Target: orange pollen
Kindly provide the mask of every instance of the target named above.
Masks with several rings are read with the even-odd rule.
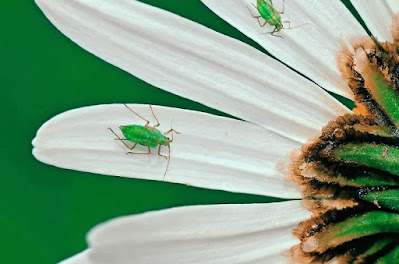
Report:
[[[356,106],[354,109],[351,110],[356,114],[359,115],[367,116],[368,114],[367,108],[363,104],[355,102]]]

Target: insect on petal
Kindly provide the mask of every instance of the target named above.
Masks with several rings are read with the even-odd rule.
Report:
[[[344,113],[348,110],[316,85],[295,73],[287,67],[250,46],[171,13],[136,1],[120,0],[109,2],[98,0],[37,0],[38,4],[52,23],[77,44],[103,59],[157,87],[201,103],[244,120],[262,125],[280,134],[302,143],[318,134],[322,126],[339,115]],[[287,131],[296,131],[295,135]]]
[[[207,188],[291,198],[301,197],[294,184],[285,182],[282,173],[275,167],[291,151],[300,147],[299,143],[278,135],[257,125],[237,120],[215,116],[199,112],[157,106],[153,106],[154,112],[161,124],[159,130],[163,132],[169,130],[171,125],[182,134],[174,135],[174,140],[170,145],[171,152],[169,168],[165,176],[165,181],[181,183]],[[106,128],[110,127],[121,136],[119,125],[140,124],[144,123],[121,104],[112,105],[100,105],[76,109],[61,114],[48,121],[39,130],[33,142],[34,147],[33,154],[39,160],[45,163],[64,168],[108,175],[157,180],[162,180],[167,166],[167,160],[157,155],[157,148],[152,149],[152,155],[126,155],[130,150]],[[128,105],[133,109],[152,122],[152,116],[148,105]],[[133,151],[146,152],[148,147],[138,146]],[[162,153],[168,153],[165,146]]]
[[[202,0],[210,9],[226,21],[262,46],[267,51],[284,63],[311,79],[325,89],[348,98],[352,99],[353,95],[336,67],[335,52],[341,49],[340,43],[344,42],[349,43],[354,36],[367,36],[364,30],[343,4],[339,1],[300,0],[296,1],[285,1],[284,12],[281,16],[281,21],[290,21],[291,27],[301,26],[292,30],[284,29],[275,34],[283,38],[268,35],[274,28],[268,25],[261,27],[256,19],[252,15],[259,14],[252,4],[256,4],[256,0],[233,0],[229,1],[209,0]],[[282,0],[276,0],[272,2],[278,11],[282,10]],[[283,23],[286,28],[288,23]]]

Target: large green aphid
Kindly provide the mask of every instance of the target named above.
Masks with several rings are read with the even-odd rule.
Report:
[[[292,29],[297,27],[291,27],[290,22],[291,21],[282,21],[280,15],[285,13],[284,12],[285,0],[283,0],[283,10],[281,11],[277,11],[274,7],[272,0],[269,0],[270,4],[268,3],[264,0],[257,0],[257,5],[252,4],[257,10],[259,14],[260,15],[255,15],[249,10],[252,16],[252,17],[256,18],[260,26],[263,27],[267,24],[274,26],[274,27],[273,31],[269,33],[274,36],[278,36],[273,33],[278,32],[282,29]],[[287,23],[288,24],[288,28],[283,27],[283,23]],[[261,22],[261,18],[265,21]]]
[[[351,49],[344,49],[339,65],[341,72],[346,79],[355,96],[357,106],[361,109],[358,113],[341,116],[324,127],[320,136],[304,146],[293,167],[292,179],[302,186],[306,205],[313,213],[312,218],[300,223],[294,233],[302,242],[293,249],[293,263],[399,263],[399,35],[399,29],[392,29],[394,42],[379,42],[375,39],[359,39]]]
[[[117,138],[119,140],[130,150],[127,154],[142,154],[147,155],[151,154],[151,148],[158,147],[158,155],[167,159],[167,164],[163,178],[164,179],[167,171],[169,167],[170,155],[170,144],[173,140],[173,133],[181,134],[172,128],[164,133],[160,132],[157,128],[160,124],[158,120],[155,115],[151,105],[149,106],[152,114],[156,122],[154,126],[149,125],[150,122],[134,111],[125,104],[126,108],[129,110],[142,120],[146,122],[144,126],[140,125],[122,125],[119,127],[125,138],[122,138],[115,133],[111,128],[108,128]],[[138,145],[146,146],[148,150],[147,152],[133,152],[133,149]],[[168,150],[168,156],[162,155],[161,152],[161,146],[167,146]],[[125,141],[129,141],[134,144],[130,147]],[[165,136],[170,133],[172,134],[172,139]]]

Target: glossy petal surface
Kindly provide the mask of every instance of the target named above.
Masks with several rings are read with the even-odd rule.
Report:
[[[38,4],[46,15],[58,29],[82,47],[110,63],[162,89],[182,96],[248,121],[264,126],[282,135],[302,143],[318,134],[322,126],[332,119],[349,111],[316,85],[295,73],[285,66],[246,44],[220,34],[200,25],[163,10],[136,1],[118,0],[107,2],[96,0],[37,0]],[[288,132],[295,130],[296,134]]]
[[[395,14],[399,13],[399,1],[395,0],[381,0],[377,1],[369,0],[350,0],[370,30],[373,35],[378,38],[379,41],[392,41],[391,28],[392,21]]]
[[[171,108],[154,106],[154,111],[161,124],[160,131],[167,131],[171,126],[182,134],[175,135],[174,140],[171,144],[171,154],[169,168],[165,177],[165,181],[182,183],[206,188],[283,197],[299,198],[300,196],[295,186],[284,181],[282,173],[275,168],[279,162],[283,161],[288,153],[302,145],[296,142],[269,131],[260,126],[245,122],[198,112]],[[143,124],[144,122],[135,116],[123,104],[112,104],[87,107],[69,111],[61,114],[50,120],[42,126],[33,142],[34,147],[33,154],[40,161],[59,167],[108,175],[157,180],[162,180],[167,164],[166,159],[157,155],[157,149],[153,149],[151,155],[127,155],[128,149],[106,128],[110,127],[122,137],[118,127],[122,125]],[[152,122],[153,120],[148,105],[130,105],[130,107]],[[143,146],[138,146],[133,150],[139,152],[146,152],[147,148]],[[167,148],[163,147],[163,154],[167,154]]]
[[[274,27],[268,25],[261,27],[257,19],[252,17],[250,10],[253,15],[259,15],[253,5],[257,1],[243,0],[222,1],[214,0],[202,0],[209,8],[223,19],[258,43],[275,57],[309,78],[324,88],[328,90],[346,97],[352,99],[353,95],[337,68],[336,63],[335,53],[341,49],[341,43],[350,43],[354,37],[368,35],[343,4],[339,1],[300,0],[296,1],[285,1],[285,7],[284,14],[281,14],[282,21],[290,21],[292,27],[301,26],[292,30],[284,29],[277,33],[282,38],[266,34],[272,31]],[[282,12],[282,1],[272,1],[276,9]]]
[[[299,241],[292,235],[292,229],[301,221],[309,217],[309,212],[302,208],[299,201],[265,204],[221,205],[183,207],[131,216],[118,218],[97,226],[89,233],[88,238],[90,250],[88,257],[92,264],[113,263],[117,264],[128,263],[249,263],[286,263],[284,252]]]

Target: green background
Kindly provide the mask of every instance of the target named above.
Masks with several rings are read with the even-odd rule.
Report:
[[[96,224],[118,216],[141,213],[147,211],[193,204],[248,203],[279,201],[279,199],[252,195],[215,191],[169,183],[112,177],[61,169],[38,162],[31,154],[32,149],[31,142],[37,130],[45,121],[58,114],[70,109],[96,104],[128,102],[170,106],[220,114],[216,111],[199,104],[165,92],[142,81],[86,52],[60,33],[45,17],[33,1],[4,1],[0,10],[0,24],[2,28],[0,43],[1,70],[0,74],[2,103],[0,104],[2,115],[1,143],[0,212],[0,263],[55,263],[86,249],[85,234]],[[222,33],[241,40],[263,51],[260,47],[212,13],[199,0],[164,0],[146,2],[181,15]]]

